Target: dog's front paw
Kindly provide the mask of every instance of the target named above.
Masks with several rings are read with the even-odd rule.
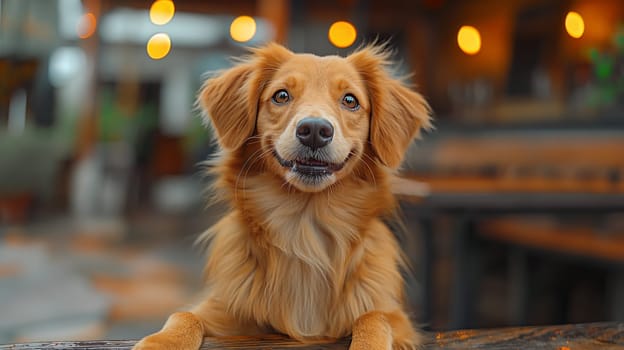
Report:
[[[141,339],[133,348],[133,350],[196,350],[200,347],[196,344],[190,344],[187,339],[163,332],[159,332]]]
[[[133,348],[136,350],[158,350],[162,349],[181,350],[198,350],[203,340],[204,333],[202,323],[196,316],[189,312],[178,312],[171,315],[161,330],[140,340]]]
[[[354,325],[351,344],[349,350],[392,350],[392,329],[389,323],[387,322],[385,314],[381,312],[373,311],[360,316],[356,321]]]
[[[155,333],[142,339],[134,345],[133,350],[150,350],[169,349],[173,344],[165,337],[159,333]]]

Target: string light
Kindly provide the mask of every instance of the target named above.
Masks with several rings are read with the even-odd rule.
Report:
[[[150,9],[149,14],[151,22],[157,25],[163,25],[169,22],[173,17],[175,13],[175,6],[172,0],[157,0],[151,5]]]
[[[479,31],[474,27],[465,25],[460,28],[457,35],[457,40],[459,48],[465,53],[471,55],[477,54],[481,48],[481,37]]]
[[[82,39],[86,39],[92,36],[95,32],[97,27],[97,23],[95,15],[92,13],[85,13],[80,19],[77,27],[77,31],[78,37]]]
[[[168,35],[164,33],[157,33],[150,38],[147,43],[146,50],[149,57],[155,60],[161,59],[168,55],[170,51],[171,47],[171,41]]]
[[[585,27],[584,21],[582,17],[579,13],[572,11],[567,13],[565,20],[565,27],[567,32],[571,37],[576,38],[581,38],[584,33]]]
[[[239,16],[233,20],[230,26],[230,34],[233,40],[240,42],[246,42],[252,39],[256,32],[256,22],[252,17],[248,16]]]
[[[335,46],[339,48],[345,48],[350,46],[354,43],[357,36],[357,32],[355,27],[350,23],[346,21],[337,21],[331,25],[328,34],[329,41]]]

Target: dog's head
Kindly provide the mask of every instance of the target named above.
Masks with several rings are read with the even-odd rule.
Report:
[[[388,74],[388,55],[381,47],[369,46],[344,58],[336,56],[321,57],[308,54],[295,54],[278,44],[272,44],[254,50],[249,58],[205,83],[199,95],[199,103],[211,120],[221,147],[229,151],[237,151],[253,140],[260,140],[261,151],[252,156],[262,158],[266,169],[275,173],[300,190],[310,192],[320,191],[344,178],[363,162],[374,162],[373,166],[398,167],[409,144],[420,128],[430,126],[428,105],[422,97]]]

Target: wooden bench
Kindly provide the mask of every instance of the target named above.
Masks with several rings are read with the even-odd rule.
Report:
[[[405,215],[413,227],[417,227],[424,248],[420,251],[424,289],[423,316],[427,323],[434,312],[429,310],[434,293],[431,286],[434,279],[440,279],[432,271],[437,255],[433,241],[440,229],[437,221],[445,220],[444,230],[453,230],[452,242],[446,256],[452,256],[452,288],[450,300],[449,328],[467,328],[475,326],[473,315],[480,269],[480,256],[484,255],[477,240],[485,238],[505,243],[511,246],[510,262],[526,260],[521,252],[527,247],[545,252],[557,252],[565,255],[582,257],[588,261],[609,261],[609,305],[614,305],[608,312],[611,321],[624,320],[624,303],[621,292],[624,288],[624,276],[619,267],[612,269],[613,264],[622,265],[624,248],[621,236],[602,237],[588,234],[587,230],[568,232],[570,227],[543,227],[538,231],[531,226],[532,221],[500,223],[510,215],[545,214],[553,217],[582,215],[596,221],[610,213],[624,214],[624,158],[620,152],[624,147],[624,133],[619,130],[501,130],[448,131],[425,139],[407,155],[404,174],[419,182],[412,186],[407,178],[395,184],[395,191],[403,201]],[[523,303],[510,302],[510,319],[514,325],[524,324],[526,310],[521,310]],[[520,263],[513,263],[509,273],[526,277],[526,271]],[[524,287],[523,278],[511,278],[511,290]],[[524,292],[514,293],[518,299],[525,299]]]
[[[419,180],[429,184],[433,192],[486,192],[569,193],[587,192],[596,193],[624,193],[624,158],[620,152],[624,147],[624,133],[612,131],[592,132],[539,131],[538,130],[517,132],[507,131],[441,135],[411,150],[407,155],[405,167],[407,173],[414,175]]]
[[[430,154],[424,155],[417,151],[409,156],[408,163],[417,168],[428,169],[434,175],[474,175],[487,178],[514,178],[524,180],[538,179],[566,181],[588,181],[603,180],[617,186],[621,179],[624,168],[624,159],[621,155],[621,151],[624,147],[624,135],[620,132],[586,132],[580,133],[531,131],[533,132],[493,132],[476,135],[458,135],[443,138],[430,147]]]
[[[595,323],[585,324],[553,326],[451,331],[438,333],[426,333],[424,349],[488,349],[492,350],[515,349],[540,349],[559,350],[582,349],[590,350],[595,349],[624,349],[624,323]],[[293,340],[271,335],[263,337],[244,337],[206,338],[201,348],[205,350],[226,349],[300,349],[337,350],[348,349],[349,340],[345,339],[337,343],[314,345],[304,345]],[[55,342],[46,342],[22,344],[0,345],[0,350],[63,349],[98,349],[117,350],[130,349],[137,341],[129,340],[115,341]]]

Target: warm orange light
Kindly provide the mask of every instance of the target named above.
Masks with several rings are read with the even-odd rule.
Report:
[[[355,28],[351,23],[344,21],[337,21],[331,25],[328,34],[329,41],[335,46],[339,48],[345,48],[351,46],[355,41],[357,36],[357,32]]]
[[[239,16],[232,21],[230,28],[230,34],[233,40],[240,42],[246,42],[252,39],[256,32],[256,22],[252,17],[248,16]]]
[[[584,21],[582,17],[578,12],[571,11],[566,15],[565,22],[565,27],[567,32],[570,36],[574,38],[578,38],[582,37],[583,33],[584,33],[585,27]]]
[[[86,13],[79,20],[77,28],[77,33],[80,39],[86,39],[90,37],[95,33],[97,27],[96,16],[92,13]]]
[[[175,13],[175,8],[174,4],[172,0],[157,0],[151,5],[150,9],[149,14],[151,22],[157,25],[163,25],[167,23],[171,20]]]
[[[457,40],[459,48],[464,52],[469,55],[473,55],[479,52],[481,47],[481,37],[479,31],[475,27],[469,26],[462,26],[459,30],[457,36]]]
[[[158,60],[164,58],[170,52],[171,46],[171,41],[168,35],[164,33],[157,33],[150,38],[148,42],[146,47],[147,53],[151,59]]]

